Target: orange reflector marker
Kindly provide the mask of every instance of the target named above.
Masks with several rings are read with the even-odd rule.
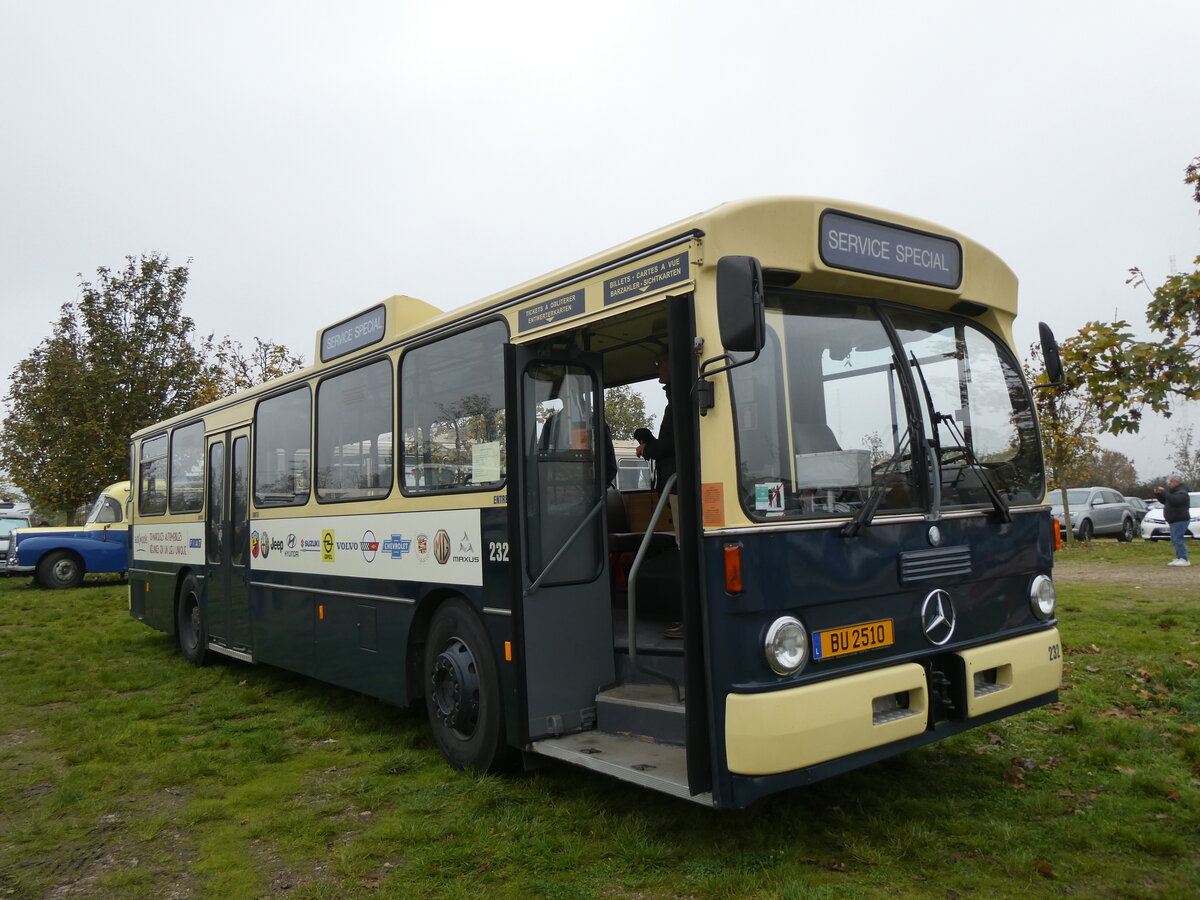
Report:
[[[1062,547],[1062,536],[1060,530],[1061,524],[1059,519],[1055,517],[1052,520],[1052,551],[1059,551]]]
[[[731,594],[738,594],[743,592],[741,545],[737,543],[726,543],[724,549],[725,590]]]
[[[318,611],[319,619],[322,620],[324,619],[324,609],[323,605],[318,605]]]
[[[505,641],[504,644],[505,661],[512,662],[512,646],[511,641]]]

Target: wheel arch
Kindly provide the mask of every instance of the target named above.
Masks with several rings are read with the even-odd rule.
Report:
[[[479,607],[465,593],[451,586],[433,588],[419,600],[409,627],[405,657],[406,703],[413,704],[423,699],[426,694],[423,675],[424,653],[426,640],[430,625],[438,609],[443,603],[454,599],[461,600],[471,606],[479,614]]]

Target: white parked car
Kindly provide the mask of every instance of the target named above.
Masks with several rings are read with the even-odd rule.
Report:
[[[1141,537],[1146,540],[1170,540],[1169,527],[1165,521],[1163,507],[1159,506],[1148,511],[1141,524]],[[1190,519],[1187,536],[1193,538],[1200,539],[1200,492],[1189,492],[1190,514]]]

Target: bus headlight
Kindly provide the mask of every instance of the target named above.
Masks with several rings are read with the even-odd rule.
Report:
[[[772,623],[766,635],[765,650],[767,661],[773,671],[780,675],[791,675],[804,665],[808,654],[808,634],[803,625],[794,617],[784,616]]]
[[[1040,619],[1048,619],[1054,614],[1056,603],[1056,592],[1054,584],[1050,577],[1043,574],[1035,577],[1030,586],[1030,602],[1033,613]]]

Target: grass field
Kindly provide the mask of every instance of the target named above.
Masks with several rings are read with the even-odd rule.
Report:
[[[273,669],[228,661],[197,670],[182,661],[168,638],[129,619],[124,586],[103,583],[63,592],[38,591],[19,579],[0,579],[0,898],[241,898],[544,897],[548,898],[1195,897],[1200,883],[1200,578],[1136,587],[1127,575],[1166,562],[1170,545],[1098,543],[1064,552],[1065,565],[1111,572],[1102,584],[1060,584],[1060,620],[1068,655],[1061,702],[737,812],[716,812],[565,766],[501,778],[452,772],[433,749],[421,710],[403,710]]]

